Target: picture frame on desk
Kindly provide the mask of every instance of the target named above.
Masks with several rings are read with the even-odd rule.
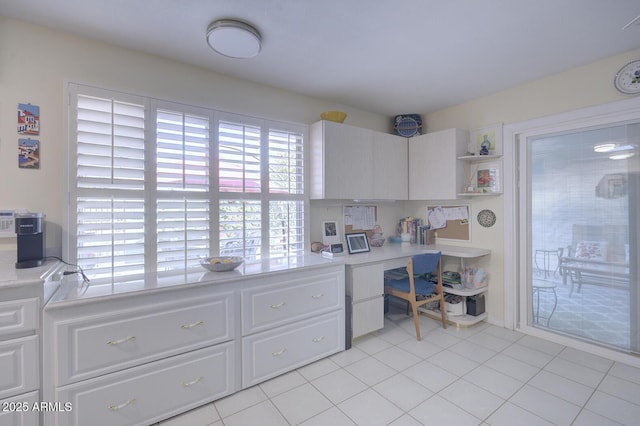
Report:
[[[367,234],[363,232],[354,233],[346,234],[345,238],[349,254],[352,254],[366,252],[370,252],[370,248],[368,240]]]
[[[469,152],[471,152],[475,155],[502,155],[502,123],[501,123],[474,130],[470,132],[470,141]]]

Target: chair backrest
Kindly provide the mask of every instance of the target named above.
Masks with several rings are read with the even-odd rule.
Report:
[[[419,275],[429,273],[436,271],[441,256],[441,252],[436,252],[434,253],[424,253],[412,256],[413,274]]]

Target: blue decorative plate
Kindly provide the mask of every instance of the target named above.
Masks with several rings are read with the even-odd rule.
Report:
[[[394,121],[394,127],[393,129],[395,134],[405,137],[410,137],[415,136],[421,134],[422,128],[422,120],[420,115],[416,114],[409,114],[407,115],[399,115],[395,116]]]

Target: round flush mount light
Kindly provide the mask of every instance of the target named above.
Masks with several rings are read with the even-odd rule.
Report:
[[[596,152],[600,152],[600,153],[613,151],[616,147],[616,143],[605,143],[594,146],[593,150]]]
[[[255,56],[261,51],[261,35],[254,27],[244,22],[231,19],[222,19],[212,22],[207,29],[207,43],[213,50],[222,55],[233,58],[250,58]]]

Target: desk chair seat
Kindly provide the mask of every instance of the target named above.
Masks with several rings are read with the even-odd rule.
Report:
[[[441,257],[441,252],[435,253],[425,253],[412,256],[406,267],[408,276],[407,278],[385,280],[384,293],[406,300],[413,314],[417,340],[421,340],[417,308],[433,301],[439,301],[443,328],[446,328],[445,307],[442,286]],[[436,284],[424,277],[428,274],[436,272]]]

